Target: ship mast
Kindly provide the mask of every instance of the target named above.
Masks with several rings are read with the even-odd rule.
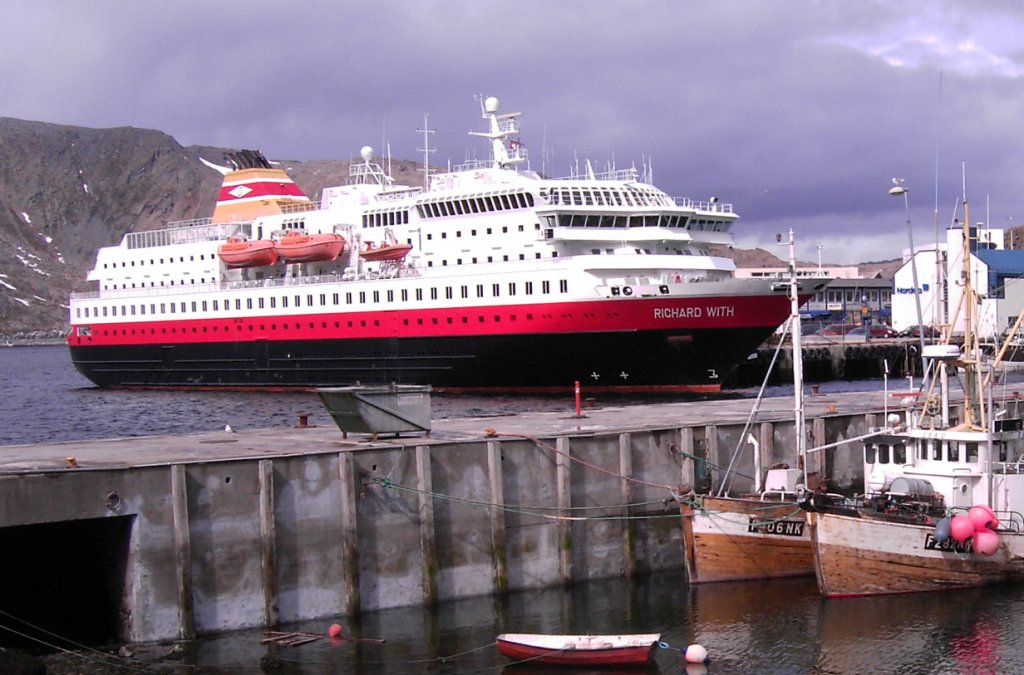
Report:
[[[969,428],[983,430],[987,429],[984,398],[978,386],[978,379],[980,372],[980,352],[976,330],[978,318],[977,296],[973,286],[971,263],[971,227],[966,186],[966,173],[965,168],[962,172],[963,205],[964,215],[962,242],[962,274],[963,292],[961,298],[964,311],[964,330],[963,357],[965,368],[964,395],[965,423]]]
[[[522,113],[517,112],[498,115],[499,105],[499,100],[495,97],[480,98],[481,102],[482,116],[489,121],[489,132],[476,132],[470,131],[469,135],[480,136],[491,140],[494,168],[505,169],[517,163],[526,161],[527,155],[525,150],[518,141],[511,138],[519,134],[518,119]]]
[[[797,456],[803,472],[803,485],[808,487],[808,478],[803,385],[802,332],[799,310],[799,287],[797,275],[794,232],[790,228],[789,233],[789,258],[790,287],[789,291],[791,308],[790,321],[792,340],[792,355],[794,387],[794,421]]]
[[[422,129],[415,130],[424,136],[423,147],[418,150],[423,153],[423,166],[422,170],[424,175],[423,180],[423,186],[426,191],[429,187],[429,183],[430,167],[429,163],[430,155],[436,150],[430,147],[430,136],[437,130],[429,128],[428,124],[429,114],[425,112],[424,117],[424,124]]]

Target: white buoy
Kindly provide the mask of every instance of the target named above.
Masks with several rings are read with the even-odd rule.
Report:
[[[687,663],[705,663],[708,658],[707,650],[702,646],[698,644],[692,644],[687,647],[684,654],[684,657]]]

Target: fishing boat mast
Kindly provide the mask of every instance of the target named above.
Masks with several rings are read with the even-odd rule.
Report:
[[[795,250],[795,237],[792,229],[789,229],[789,262],[790,284],[789,292],[791,308],[790,323],[790,329],[792,333],[792,353],[794,388],[794,419],[797,455],[802,471],[804,487],[808,487],[808,481],[803,383],[802,336],[799,310],[799,286],[797,278]]]
[[[961,302],[964,312],[964,328],[963,359],[965,366],[964,380],[965,418],[964,422],[968,428],[988,432],[988,417],[985,412],[986,406],[982,392],[978,386],[981,366],[981,352],[975,327],[978,321],[978,299],[972,283],[971,254],[971,231],[966,183],[966,170],[962,174],[963,205],[964,215],[962,243],[962,277],[963,292],[961,296]]]

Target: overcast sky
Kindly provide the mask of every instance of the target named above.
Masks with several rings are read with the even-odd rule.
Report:
[[[522,111],[522,139],[535,169],[566,176],[575,158],[590,157],[597,167],[652,163],[656,184],[671,195],[731,202],[741,217],[735,229],[738,246],[763,246],[785,256],[773,236],[793,227],[803,259],[832,263],[899,258],[908,241],[904,200],[887,194],[893,177],[905,178],[915,245],[935,241],[937,204],[941,229],[962,215],[962,167],[966,166],[970,218],[1000,229],[1024,220],[1024,4],[1017,0],[927,0],[663,0],[522,0],[492,3],[483,0],[243,1],[6,0],[5,37],[0,43],[0,116],[100,128],[130,126],[162,130],[183,143],[259,149],[273,159],[349,159],[368,144],[402,159],[422,159],[424,115],[429,113],[433,165],[486,156],[486,145],[466,132],[482,129],[477,95],[497,96],[504,112]]]

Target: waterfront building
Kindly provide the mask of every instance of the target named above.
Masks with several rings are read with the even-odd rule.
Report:
[[[959,251],[963,250],[961,228],[951,228],[945,232],[946,241],[915,248],[914,255],[904,251],[904,264],[895,272],[892,307],[893,328],[903,331],[918,323],[915,293],[920,299],[922,323],[940,327],[954,321],[954,334],[963,332],[964,316],[950,317],[948,308],[957,306],[961,292],[964,266]],[[1024,250],[1006,250],[1003,230],[978,226],[970,228],[971,283],[982,298],[979,309],[978,332],[981,339],[996,339],[1012,326],[1024,304]],[[912,263],[916,264],[917,287],[915,287]]]

